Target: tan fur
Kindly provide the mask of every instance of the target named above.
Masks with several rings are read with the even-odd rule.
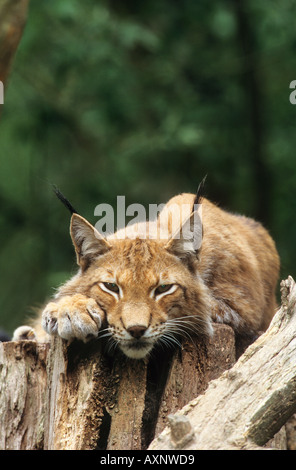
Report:
[[[143,358],[150,352],[156,342],[175,344],[180,336],[190,336],[194,334],[210,335],[212,331],[211,321],[226,323],[232,326],[238,334],[251,336],[267,328],[276,308],[275,292],[279,270],[279,259],[273,240],[262,226],[251,219],[226,212],[206,199],[202,200],[202,222],[203,234],[201,248],[197,250],[184,237],[186,223],[196,232],[200,227],[194,226],[193,215],[189,218],[177,210],[183,204],[193,205],[195,196],[191,194],[182,194],[170,200],[150,229],[154,239],[142,239],[147,227],[146,223],[128,229],[123,240],[115,235],[104,238],[81,216],[74,214],[71,221],[71,234],[80,268],[76,275],[59,289],[55,299],[46,306],[42,315],[42,325],[47,334],[58,334],[68,340],[75,338],[85,341],[97,336],[103,323],[106,328],[100,334],[110,339],[110,347],[117,345],[130,358]],[[45,341],[46,335],[40,333],[40,318],[35,326],[37,339]],[[102,283],[115,283],[118,287],[118,292],[111,291]],[[15,332],[15,339],[27,336],[22,329]],[[171,286],[167,292],[161,292],[161,285]],[[169,233],[164,236],[166,224],[169,220]],[[179,229],[175,232],[177,218]]]

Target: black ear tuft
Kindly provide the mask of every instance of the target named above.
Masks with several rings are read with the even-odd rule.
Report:
[[[68,200],[61,192],[57,187],[56,185],[52,185],[55,193],[58,198],[65,206],[69,210],[71,214],[78,214],[78,213],[71,204]]]
[[[207,176],[206,174],[200,183],[197,190],[193,205],[192,210],[193,211],[195,211],[195,206],[199,204],[201,204],[203,195],[204,188]]]

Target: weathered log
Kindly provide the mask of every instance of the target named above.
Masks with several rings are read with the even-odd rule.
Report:
[[[142,361],[128,359],[121,354],[112,358],[103,354],[98,344],[86,345],[76,342],[69,347],[59,338],[55,338],[48,360],[48,386],[47,411],[45,423],[45,449],[87,449],[134,450],[145,449],[158,431],[163,429],[166,414],[174,411],[206,388],[210,378],[216,377],[235,362],[234,333],[229,327],[221,325],[216,327],[216,334],[211,341],[197,341],[193,344],[185,343],[182,349],[177,351],[159,351],[150,360]],[[221,351],[217,367],[216,352],[219,347]],[[176,398],[169,402],[168,396]]]
[[[178,350],[156,351],[154,356],[144,361],[131,360],[122,355],[110,357],[102,352],[102,344],[99,340],[85,345],[77,341],[68,346],[66,342],[58,337],[54,338],[50,349],[32,342],[22,342],[0,343],[0,415],[0,449],[106,449],[113,450],[146,449],[156,433],[161,431],[165,425],[167,414],[174,412],[198,394],[205,390],[209,381],[218,376],[226,369],[231,367],[235,360],[234,335],[232,329],[224,325],[216,325],[214,337],[209,341],[197,340],[192,343],[186,343]]]
[[[296,372],[294,367],[296,355],[296,288],[293,279],[282,282],[282,306],[275,316],[268,330],[235,362],[235,343],[232,329],[224,325],[215,325],[215,335],[210,341],[198,340],[187,342],[179,350],[157,350],[149,360],[138,361],[129,359],[120,354],[111,357],[103,352],[103,343],[99,340],[86,344],[76,341],[69,345],[59,337],[54,338],[50,347],[29,341],[0,343],[0,449],[106,449],[111,450],[148,449],[242,449],[261,448],[267,441],[269,446],[279,446],[268,442],[296,410]],[[169,415],[170,427],[165,427]]]
[[[260,448],[273,437],[296,411],[296,288],[294,280],[290,277],[281,283],[282,297],[282,305],[274,317],[268,330],[254,343],[250,346],[231,369],[225,372],[216,380],[212,381],[204,394],[199,396],[170,418],[170,424],[151,444],[149,449],[153,450],[181,448],[186,450],[199,449],[245,449]]]
[[[46,403],[45,395],[47,378],[46,367],[47,345],[30,342],[20,342],[18,343],[9,342],[5,343],[0,343],[0,449],[43,449],[44,422]]]

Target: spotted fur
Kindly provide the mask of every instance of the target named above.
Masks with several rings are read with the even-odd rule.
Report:
[[[178,216],[179,229],[184,228],[187,223],[196,234],[200,227],[195,227],[192,215],[186,221],[177,209],[183,204],[193,204],[197,202],[194,194],[180,194],[169,201],[153,225],[154,239],[142,239],[148,225],[144,223],[126,230],[124,240],[113,234],[106,238],[99,234],[93,226],[78,214],[73,213],[71,221],[71,233],[79,267],[78,273],[57,291],[55,298],[46,306],[37,322],[33,326],[37,340],[46,341],[55,333],[68,340],[75,338],[84,341],[98,337],[106,338],[110,350],[118,348],[131,358],[140,359],[149,354],[157,342],[165,346],[179,344],[181,336],[190,337],[196,334],[208,336],[212,334],[212,321],[231,325],[238,335],[253,335],[267,328],[276,308],[275,292],[279,269],[279,258],[273,241],[265,229],[258,223],[248,218],[228,213],[206,199],[202,199],[202,242],[197,249],[192,240],[184,239],[185,229],[173,233],[172,224]],[[15,332],[14,339],[33,335],[31,327],[21,327]],[[166,236],[162,237],[164,226],[168,221],[169,230]]]

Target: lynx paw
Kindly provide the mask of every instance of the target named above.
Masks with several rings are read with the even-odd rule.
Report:
[[[36,341],[36,336],[35,331],[32,327],[24,325],[19,327],[14,331],[12,341],[16,341],[27,340]]]
[[[86,342],[91,339],[98,336],[99,330],[101,326],[103,317],[103,312],[94,299],[88,298],[79,294],[72,296],[67,296],[56,302],[50,302],[45,308],[42,314],[42,326],[48,334],[59,334],[63,339],[70,340],[76,338]]]

